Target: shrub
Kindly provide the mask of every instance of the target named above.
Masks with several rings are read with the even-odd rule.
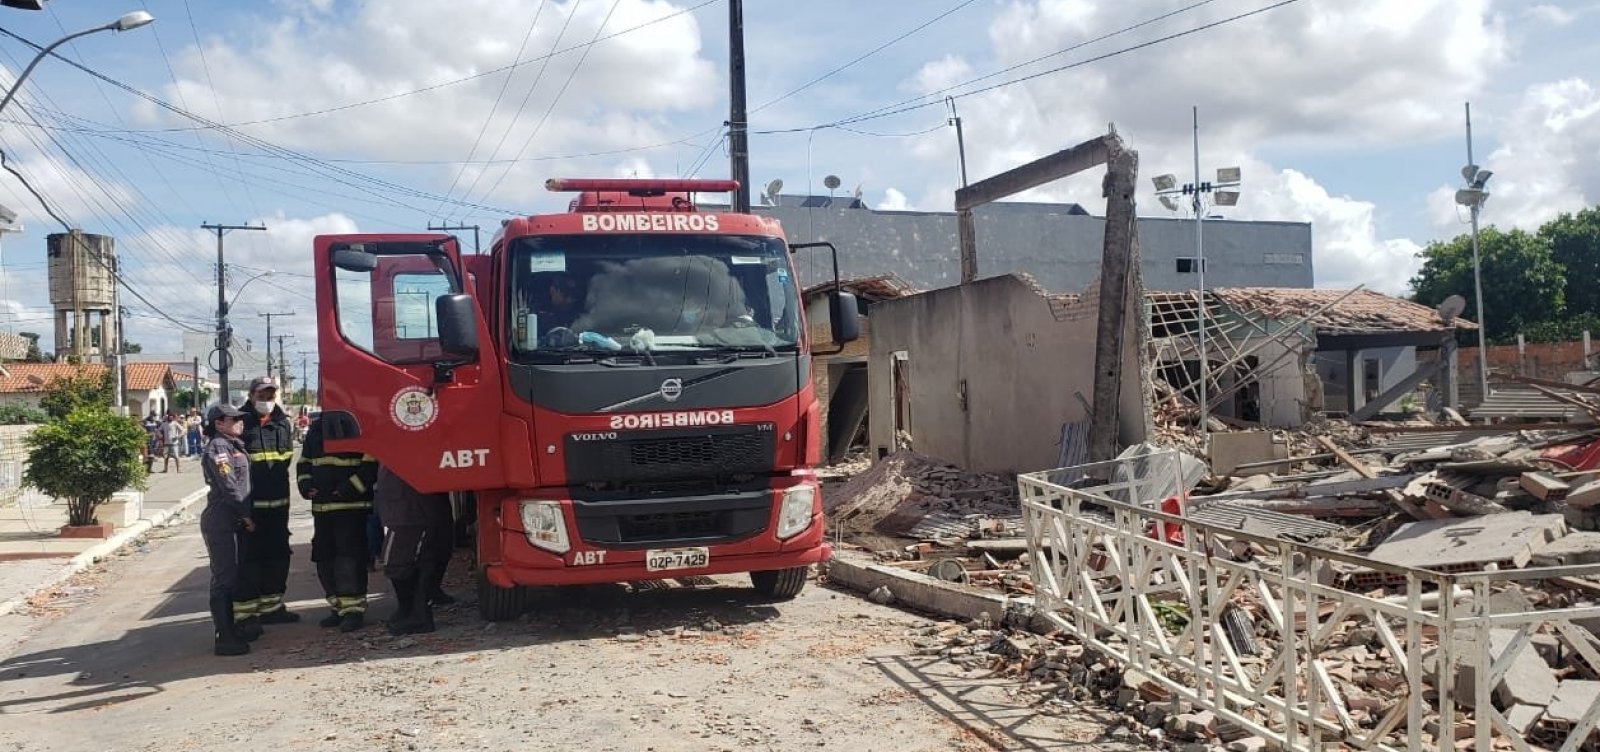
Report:
[[[0,406],[0,425],[22,425],[43,423],[48,419],[48,415],[42,410],[22,405],[9,404]]]
[[[80,369],[75,375],[56,378],[46,386],[46,392],[41,401],[42,408],[51,418],[63,418],[81,406],[99,406],[107,409],[115,397],[115,376],[109,368],[96,375]]]
[[[145,432],[135,419],[116,415],[103,405],[84,405],[35,429],[25,442],[29,450],[28,465],[23,478],[24,484],[67,503],[70,525],[90,525],[96,522],[95,510],[116,492],[128,487],[144,488],[147,473],[137,458],[146,438]]]

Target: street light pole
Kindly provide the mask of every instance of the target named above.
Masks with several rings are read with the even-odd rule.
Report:
[[[1153,178],[1157,196],[1166,208],[1175,212],[1180,208],[1174,197],[1180,195],[1189,197],[1194,221],[1195,256],[1192,260],[1192,268],[1197,275],[1198,290],[1197,319],[1197,344],[1200,376],[1198,382],[1199,431],[1202,441],[1208,441],[1209,401],[1209,357],[1207,343],[1209,312],[1206,294],[1203,228],[1205,209],[1203,194],[1213,193],[1215,206],[1236,206],[1239,194],[1236,189],[1241,183],[1241,170],[1237,167],[1219,168],[1215,182],[1206,182],[1201,180],[1198,132],[1198,107],[1192,107],[1194,183],[1178,186],[1176,175],[1164,174]]]
[[[103,31],[127,31],[153,23],[154,17],[146,11],[140,10],[126,13],[111,23],[68,34],[42,48],[15,79],[0,101],[0,113],[15,99],[23,83],[43,59],[52,54],[55,49],[75,39]],[[113,335],[110,342],[101,341],[102,356],[109,352],[111,356],[105,359],[114,372],[114,410],[120,411],[123,406],[124,383],[122,344],[123,340],[121,310],[118,295],[122,281],[114,258],[109,269],[113,277],[112,302],[114,312]],[[63,225],[70,233],[72,229],[55,212],[18,170],[4,163],[4,154],[0,151],[0,165],[16,176],[39,201],[47,213]]]
[[[229,305],[226,299],[225,288],[225,279],[226,271],[223,235],[230,230],[251,230],[266,231],[266,226],[232,225],[218,225],[203,223],[202,228],[212,230],[216,233],[217,243],[217,292],[218,298],[216,344],[220,391],[219,404],[232,405],[229,385],[231,362],[231,330],[228,323]]]
[[[155,17],[143,10],[128,12],[111,23],[69,34],[42,48],[18,76],[10,89],[0,101],[0,113],[12,101],[23,82],[43,59],[63,44],[78,38],[103,31],[128,31],[152,23]]]
[[[1487,398],[1490,392],[1487,374],[1488,370],[1485,329],[1486,323],[1481,275],[1479,244],[1479,216],[1483,201],[1487,194],[1482,192],[1482,185],[1477,185],[1480,196],[1469,205],[1471,228],[1471,241],[1478,330],[1478,372],[1481,398]],[[1474,161],[1470,111],[1470,103],[1465,103],[1465,115],[1468,165],[1475,174],[1471,176],[1464,175],[1469,183],[1476,183],[1476,165]]]

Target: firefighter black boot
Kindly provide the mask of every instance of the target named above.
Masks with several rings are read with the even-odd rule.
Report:
[[[393,579],[392,583],[395,591],[397,608],[394,615],[384,624],[392,634],[405,634],[414,611],[418,578],[414,573],[409,577],[402,579]]]
[[[212,597],[209,604],[215,632],[214,654],[220,656],[235,656],[250,653],[250,645],[236,631],[233,617],[231,600],[226,597]]]

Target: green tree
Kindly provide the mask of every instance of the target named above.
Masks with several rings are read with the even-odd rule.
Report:
[[[71,376],[58,377],[47,385],[45,394],[41,400],[41,407],[52,419],[62,419],[79,408],[86,406],[96,406],[108,411],[115,396],[114,374],[109,368],[93,374],[85,369],[81,368]]]
[[[1554,260],[1550,245],[1538,236],[1519,230],[1504,231],[1491,227],[1479,231],[1479,243],[1484,301],[1489,315],[1486,335],[1490,340],[1501,342],[1513,339],[1518,332],[1536,324],[1557,320],[1564,311],[1565,274],[1562,266]],[[1462,295],[1468,302],[1464,317],[1475,322],[1480,319],[1475,304],[1471,242],[1470,236],[1463,235],[1446,242],[1432,242],[1421,252],[1425,265],[1410,282],[1416,302],[1432,306],[1455,294]]]
[[[174,409],[184,410],[205,405],[210,398],[211,390],[205,389],[199,390],[199,397],[197,402],[195,389],[181,389],[173,396],[172,403]]]
[[[115,415],[106,405],[85,404],[36,428],[25,441],[30,453],[23,480],[26,485],[67,503],[70,525],[78,526],[96,524],[95,509],[125,487],[144,488],[147,473],[137,458],[146,438],[145,432],[133,418]]]
[[[1553,259],[1565,268],[1566,280],[1564,288],[1567,313],[1571,316],[1600,315],[1600,207],[1592,207],[1573,214],[1563,214],[1543,225],[1538,232],[1539,239],[1550,247]]]
[[[32,363],[46,362],[47,359],[42,352],[39,346],[40,334],[31,332],[20,332],[19,335],[29,341],[27,352],[25,356],[25,361]]]
[[[122,354],[135,354],[142,353],[142,345],[138,343],[128,342],[124,341],[122,350]]]

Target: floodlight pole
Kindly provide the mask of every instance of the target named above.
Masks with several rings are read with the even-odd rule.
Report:
[[[1486,324],[1483,293],[1481,281],[1481,269],[1478,237],[1479,233],[1479,218],[1482,202],[1481,198],[1469,207],[1471,226],[1471,240],[1476,306],[1478,349],[1478,371],[1481,399],[1485,399],[1491,394],[1487,373]],[[1474,165],[1474,160],[1470,113],[1470,103],[1465,103],[1465,113],[1467,148],[1467,164]],[[1468,178],[1468,183],[1472,182],[1473,178]]]
[[[1196,262],[1198,266],[1199,329],[1198,336],[1200,381],[1199,386],[1199,430],[1203,448],[1209,446],[1208,422],[1209,418],[1209,398],[1208,391],[1209,369],[1206,332],[1208,315],[1205,281],[1205,263],[1203,247],[1203,210],[1201,196],[1201,181],[1198,134],[1198,109],[1196,105],[1192,108],[1193,136],[1194,187],[1192,202],[1194,214]]]

